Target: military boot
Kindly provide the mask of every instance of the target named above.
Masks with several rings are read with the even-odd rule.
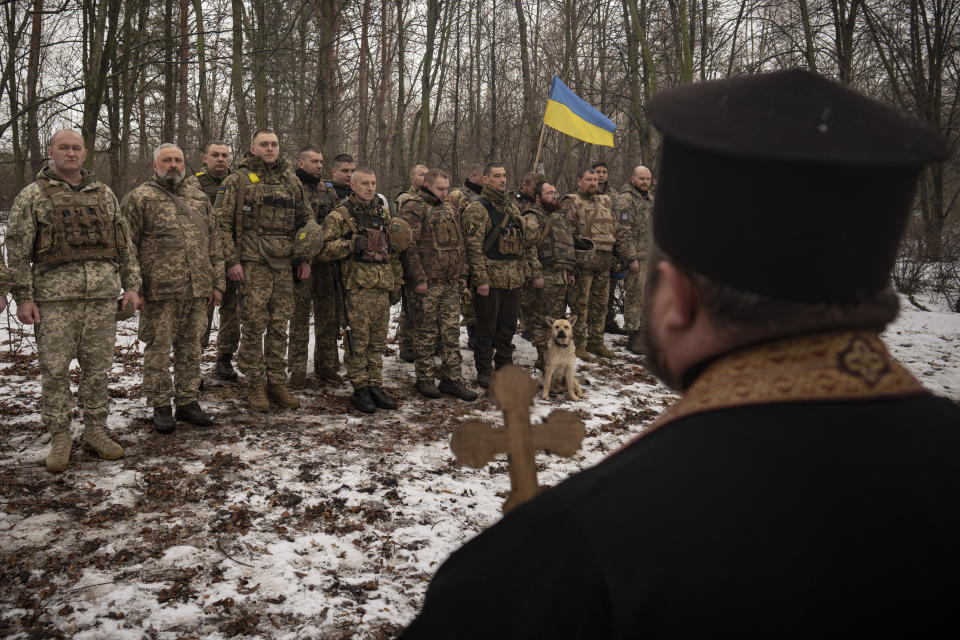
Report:
[[[370,394],[370,387],[364,387],[359,389],[355,389],[352,395],[351,399],[354,405],[359,411],[372,414],[376,411],[377,407]]]
[[[399,356],[402,361],[409,363],[414,363],[416,360],[416,353],[411,349],[401,349],[399,352]]]
[[[248,392],[248,402],[252,410],[263,412],[269,411],[270,407],[270,402],[265,387],[262,385],[252,385]]]
[[[492,378],[492,369],[478,369],[477,376],[477,385],[485,389],[488,389]]]
[[[45,460],[46,467],[49,472],[59,473],[64,471],[69,467],[72,445],[72,438],[69,428],[51,433],[51,450]]]
[[[638,330],[630,332],[627,348],[629,351],[635,354],[642,355],[645,353],[645,344],[643,332]]]
[[[475,391],[468,389],[461,380],[454,381],[442,380],[438,386],[439,392],[444,394],[451,395],[465,401],[473,401],[477,399],[478,395]]]
[[[315,373],[317,380],[332,384],[338,384],[342,382],[342,378],[336,370],[316,370]]]
[[[630,333],[619,326],[615,319],[609,319],[609,317],[605,323],[604,332],[608,334],[621,335],[626,335]]]
[[[302,371],[298,371],[290,374],[288,385],[290,389],[303,389],[306,385],[306,373]]]
[[[213,423],[213,417],[202,409],[197,401],[194,401],[182,406],[178,405],[175,414],[176,420],[186,422],[198,426],[207,426]]]
[[[373,385],[368,388],[370,396],[373,401],[378,408],[390,410],[397,410],[397,405],[394,399],[384,392],[379,386]]]
[[[586,348],[582,345],[578,345],[575,349],[575,353],[576,357],[586,362],[595,362],[596,358],[589,354]]]
[[[467,346],[470,351],[475,349],[475,325],[467,325],[466,328],[468,336]]]
[[[285,385],[281,384],[269,384],[266,391],[269,398],[275,401],[281,406],[285,408],[296,409],[300,408],[300,400],[296,397],[292,395]]]
[[[216,359],[215,370],[216,377],[221,380],[231,382],[236,382],[238,379],[238,375],[232,366],[231,357],[229,354],[219,354],[217,360]]]
[[[416,382],[415,388],[423,395],[428,398],[437,399],[441,397],[441,393],[433,380],[423,379]]]
[[[102,459],[113,460],[121,458],[124,454],[124,450],[118,443],[111,439],[104,429],[103,425],[93,424],[85,426],[83,437],[81,441],[81,445],[83,449],[97,453]]]
[[[616,356],[615,352],[606,347],[602,342],[590,342],[587,346],[587,351],[597,356],[604,358],[612,358]]]
[[[176,422],[173,417],[172,411],[170,405],[162,405],[153,407],[153,414],[152,421],[156,432],[164,434],[174,433],[176,427]]]

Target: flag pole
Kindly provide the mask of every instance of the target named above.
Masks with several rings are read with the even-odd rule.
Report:
[[[543,142],[546,129],[546,125],[543,123],[541,123],[541,127],[536,157],[533,169],[534,172],[543,173],[543,171],[538,169],[540,165],[540,161],[542,149]]]

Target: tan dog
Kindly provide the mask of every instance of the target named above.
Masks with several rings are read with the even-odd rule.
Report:
[[[542,398],[548,400],[551,387],[554,382],[561,386],[565,380],[567,392],[572,399],[579,400],[583,397],[582,389],[575,377],[576,360],[572,329],[577,319],[577,315],[573,315],[568,319],[554,319],[546,315],[544,319],[551,328],[551,336],[545,348],[544,357],[544,372]]]

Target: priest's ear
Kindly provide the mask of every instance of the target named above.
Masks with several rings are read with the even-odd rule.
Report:
[[[691,328],[696,319],[699,308],[699,302],[696,287],[688,274],[667,260],[662,260],[657,263],[656,268],[658,272],[658,283],[655,291],[650,293],[656,297],[653,303],[654,313],[659,316],[662,329],[669,331],[683,331]]]

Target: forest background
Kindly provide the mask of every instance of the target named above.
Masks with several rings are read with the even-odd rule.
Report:
[[[121,196],[149,175],[152,148],[172,140],[184,147],[191,169],[199,169],[201,146],[212,137],[226,139],[242,156],[255,129],[275,128],[288,158],[307,143],[321,147],[328,164],[336,153],[347,152],[378,173],[380,191],[392,196],[408,186],[408,168],[418,161],[450,170],[459,184],[473,163],[498,160],[505,164],[513,185],[533,166],[552,74],[618,124],[614,148],[592,146],[547,129],[544,139],[544,174],[562,190],[572,188],[576,167],[599,159],[609,163],[613,187],[620,187],[636,164],[648,164],[656,177],[659,138],[643,114],[647,102],[657,91],[683,84],[747,73],[797,67],[813,70],[930,122],[950,140],[951,159],[924,172],[908,249],[926,262],[956,261],[960,247],[955,233],[960,185],[956,150],[960,131],[960,0],[298,0],[0,0],[3,46],[0,53],[0,211],[45,163],[47,137],[67,125],[82,130],[89,151],[88,165]],[[737,176],[725,198],[749,188],[750,176]]]

